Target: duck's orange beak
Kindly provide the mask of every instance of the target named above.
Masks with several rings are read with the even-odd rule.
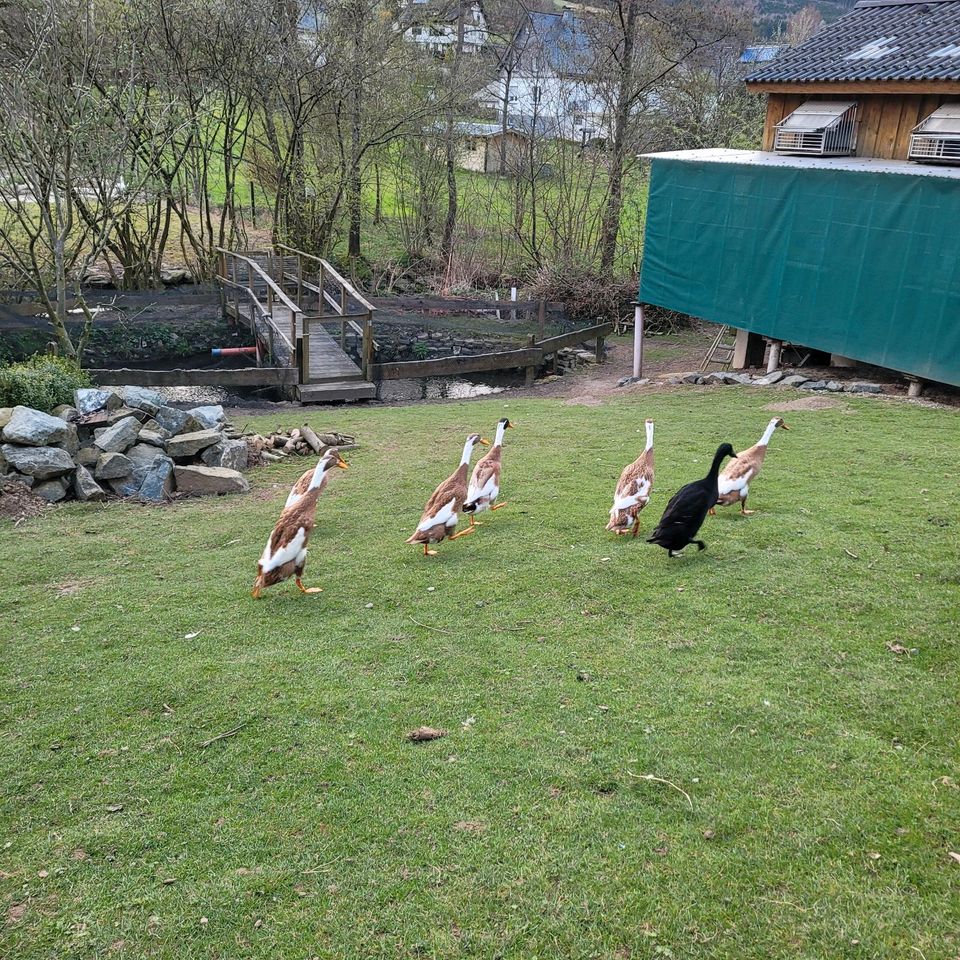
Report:
[[[514,428],[514,424],[510,421],[508,421],[506,425],[507,428]]]
[[[784,423],[781,423],[780,425],[782,429],[787,430],[791,429]]]
[[[481,437],[478,442],[482,445],[487,446],[491,445],[490,444],[490,440],[485,438]]]
[[[337,462],[336,466],[341,469],[348,469],[348,464],[341,456]]]

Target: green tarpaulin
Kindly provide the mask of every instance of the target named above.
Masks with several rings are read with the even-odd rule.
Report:
[[[936,176],[864,172],[850,170],[653,159],[640,292],[640,300],[713,321],[942,382],[960,385],[960,181]]]

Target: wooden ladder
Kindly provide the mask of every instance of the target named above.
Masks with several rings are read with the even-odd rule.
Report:
[[[723,367],[729,367],[732,362],[735,348],[733,344],[722,342],[730,330],[729,325],[722,325],[712,342],[697,371],[703,373],[711,363],[716,363]]]

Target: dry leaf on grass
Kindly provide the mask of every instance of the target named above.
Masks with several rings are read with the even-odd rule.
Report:
[[[960,864],[960,853],[952,851],[948,853],[949,858]]]
[[[24,903],[19,904],[14,904],[9,907],[7,911],[6,920],[7,924],[12,924],[19,923],[22,919],[27,909],[27,905]]]
[[[486,828],[486,824],[478,821],[460,821],[454,824],[454,829],[465,832],[477,834],[484,832]]]
[[[903,655],[908,653],[908,649],[899,643],[887,643],[886,646],[889,651],[898,655]]]
[[[406,740],[413,742],[425,742],[434,740],[447,736],[446,730],[425,726],[421,726],[407,733]]]

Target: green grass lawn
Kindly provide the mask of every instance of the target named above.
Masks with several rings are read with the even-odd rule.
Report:
[[[657,418],[657,482],[643,528],[649,531],[678,485],[703,474],[718,441],[753,444],[771,415],[764,404],[798,395],[730,387],[622,397],[599,408],[530,399],[311,412],[312,425],[356,432],[362,443],[321,501],[306,579],[326,592],[304,598],[288,583],[250,600],[255,562],[302,462],[257,470],[251,496],[176,503],[166,508],[71,506],[0,532],[3,559],[0,837],[0,956],[28,960],[57,957],[281,958],[955,958],[960,950],[960,802],[958,676],[960,561],[957,412],[851,398],[834,409],[788,413],[752,493],[753,518],[727,511],[704,526],[708,550],[672,560],[656,546],[613,538],[603,530],[619,469],[641,449],[644,416]],[[433,486],[454,467],[467,431],[490,431],[503,414],[516,422],[504,455],[504,510],[430,560],[405,543]],[[423,723],[449,730],[447,738],[415,745],[404,734]],[[919,650],[898,656],[888,643]]]

